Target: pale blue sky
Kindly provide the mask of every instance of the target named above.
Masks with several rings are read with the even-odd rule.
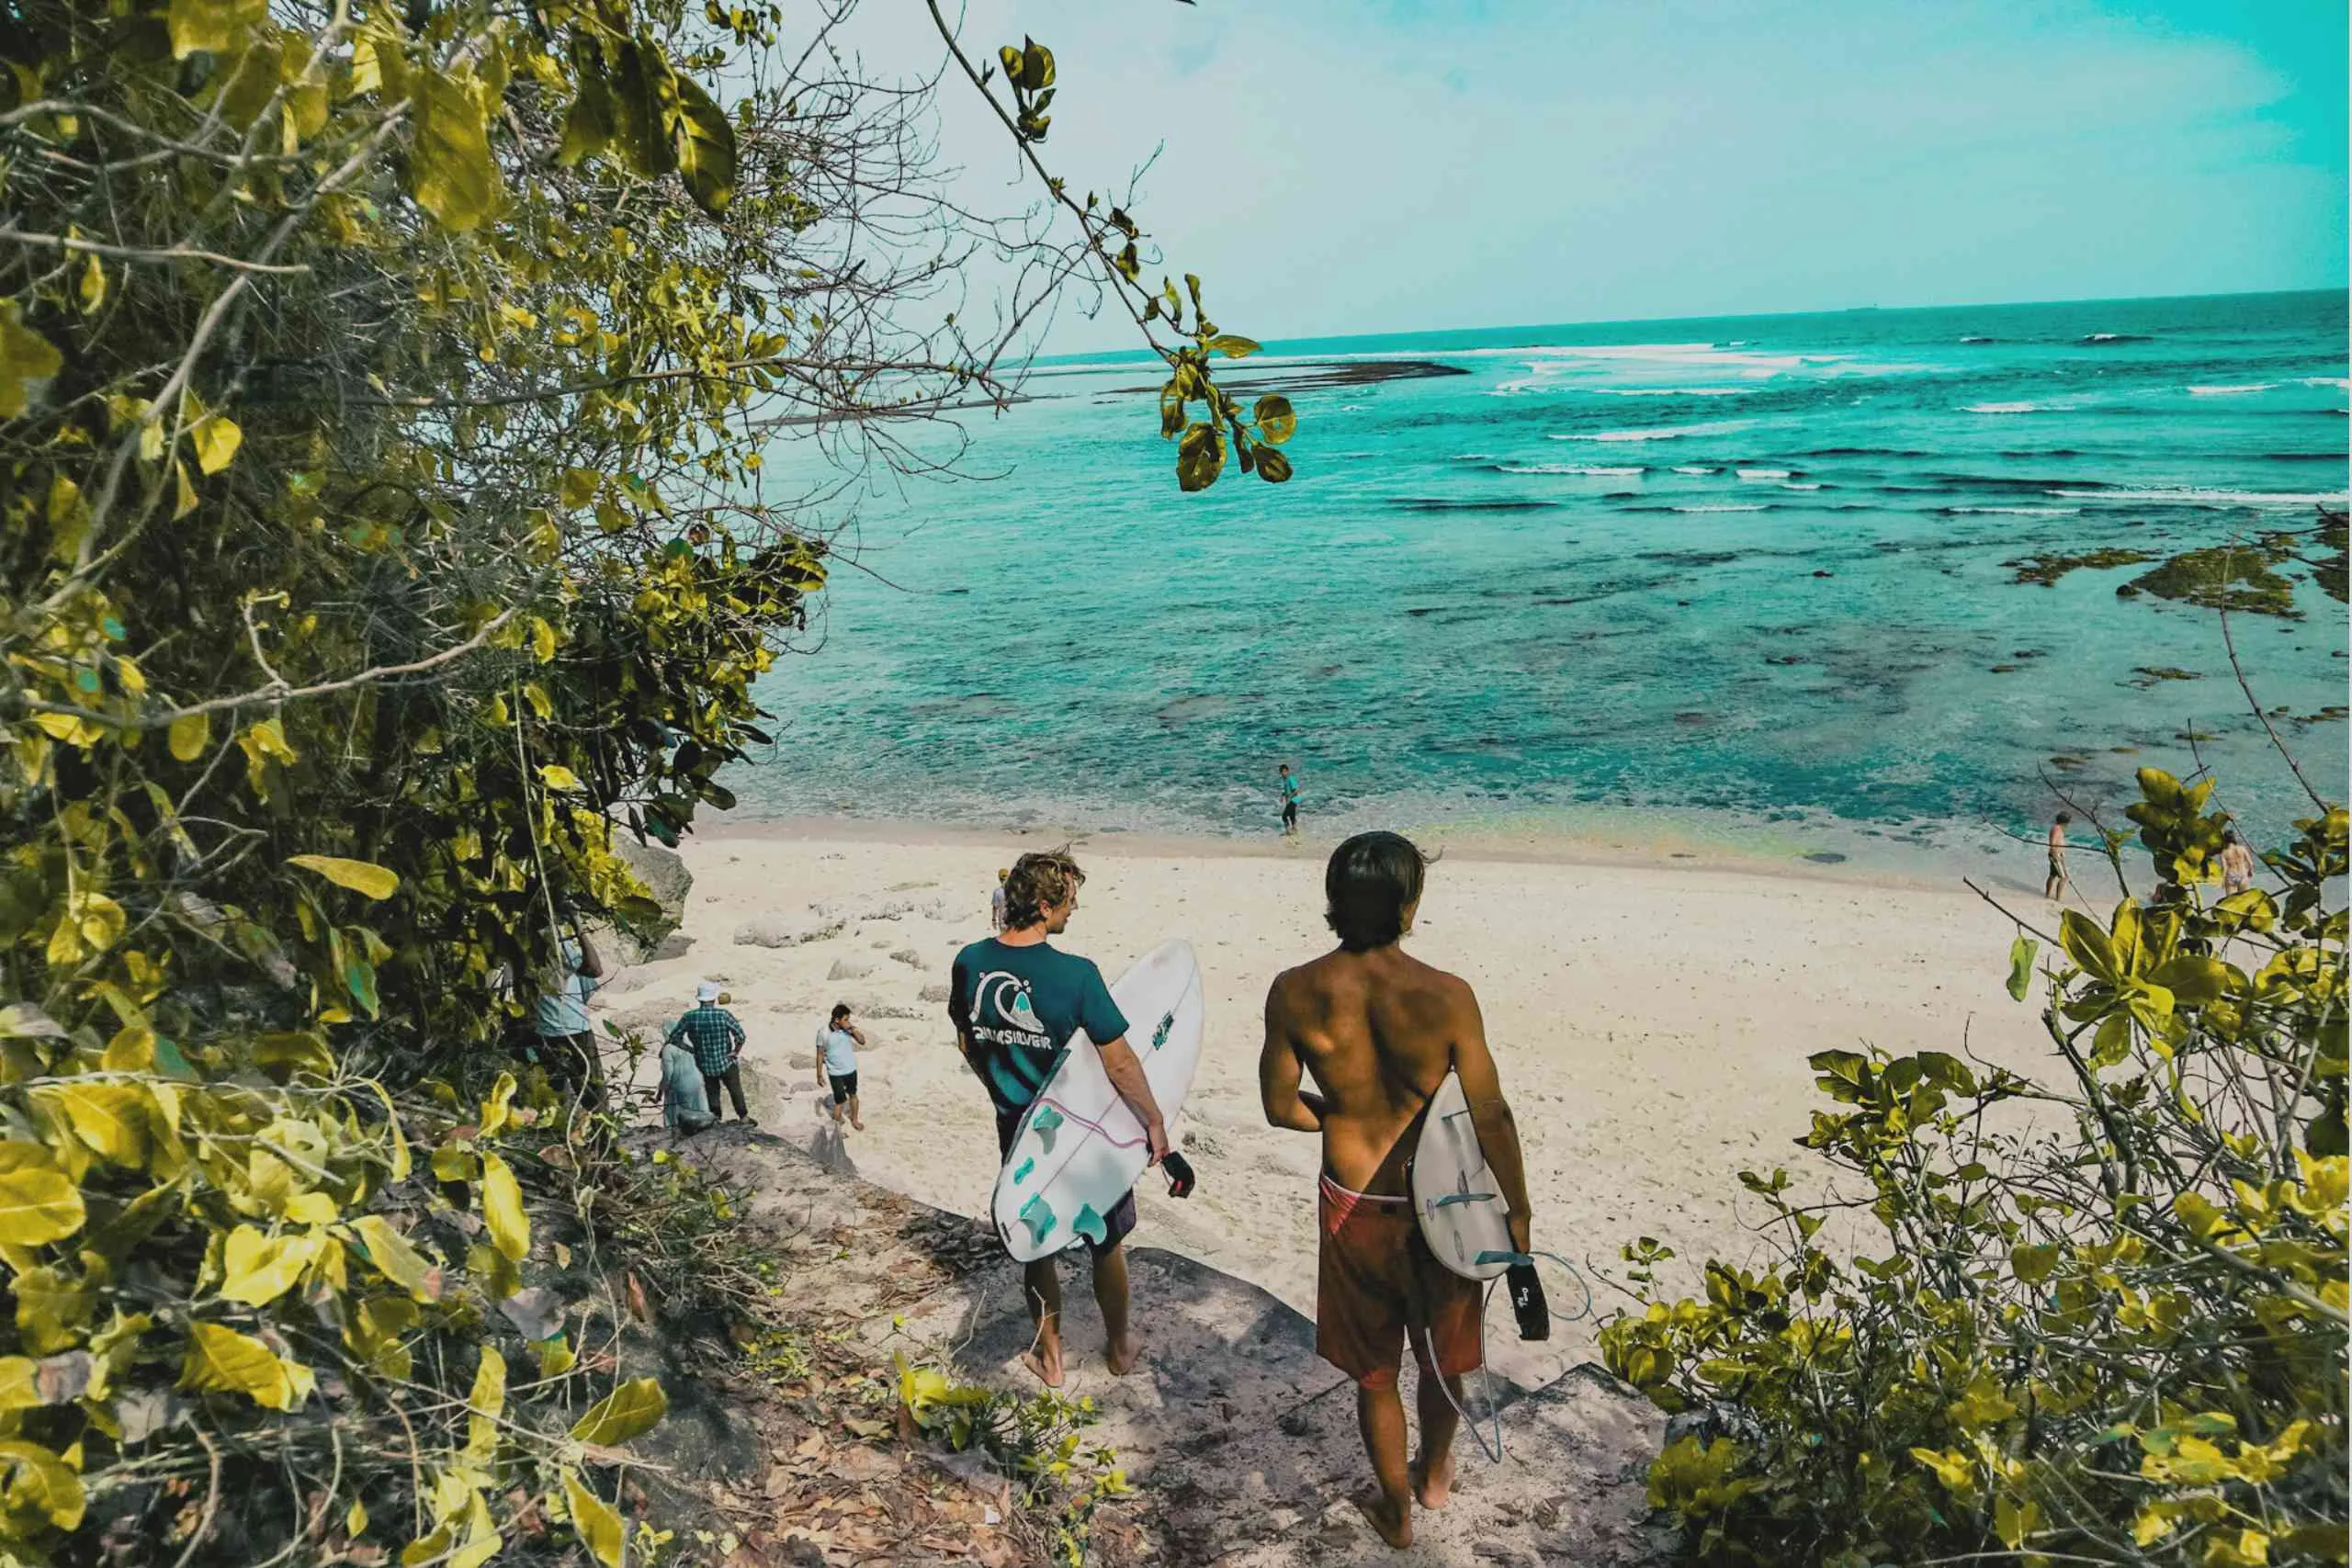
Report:
[[[2344,286],[2346,274],[2346,7],[2344,0],[2098,4],[2090,0],[972,0],[967,36],[988,51],[1027,31],[1056,50],[1061,81],[1047,152],[1075,184],[1109,187],[1163,142],[1137,209],[1177,268],[1202,273],[1221,325],[1267,338],[1474,325]],[[1021,197],[1009,165],[950,83],[944,129],[971,199],[1000,208]],[[921,70],[936,53],[910,0],[887,0],[895,17],[861,31],[872,62]],[[1048,346],[1079,349],[1118,341],[1104,325],[1064,321]]]

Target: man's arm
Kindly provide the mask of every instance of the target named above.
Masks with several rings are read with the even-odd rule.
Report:
[[[1146,1126],[1150,1165],[1157,1165],[1168,1154],[1170,1146],[1165,1124],[1137,1058],[1124,1035],[1097,1048],[1104,1069],[1115,1091]]]
[[[582,954],[581,974],[589,979],[601,980],[606,972],[601,956],[583,929],[575,927],[575,934],[578,940]]]
[[[1319,1096],[1301,1089],[1303,1066],[1292,1041],[1279,980],[1269,991],[1265,1017],[1265,1040],[1260,1066],[1261,1103],[1270,1126],[1319,1134],[1326,1104]]]
[[[1461,989],[1453,1021],[1455,1069],[1462,1080],[1482,1152],[1509,1207],[1509,1226],[1513,1245],[1521,1254],[1529,1251],[1532,1213],[1525,1185],[1523,1156],[1514,1119],[1500,1089],[1498,1071],[1484,1034],[1483,1020],[1474,994],[1466,983],[1459,983]]]

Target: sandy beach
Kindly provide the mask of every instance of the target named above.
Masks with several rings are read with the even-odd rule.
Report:
[[[1826,1047],[1966,1050],[2024,1071],[2045,1055],[2033,1016],[2002,990],[2009,925],[1963,886],[1733,863],[1519,852],[1455,845],[1431,871],[1412,951],[1473,982],[1527,1149],[1536,1245],[1615,1269],[1620,1245],[1646,1234],[1693,1259],[1754,1256],[1756,1210],[1736,1181],[1739,1169],[1805,1167],[1792,1142],[1819,1103],[1804,1056]],[[618,974],[596,1005],[622,1027],[665,1028],[705,976],[725,982],[750,1035],[747,1079],[762,1126],[920,1201],[969,1214],[983,1213],[997,1169],[987,1100],[956,1053],[942,998],[955,950],[986,931],[994,870],[1042,838],[811,822],[696,836],[684,850],[695,884],[675,954]],[[1203,966],[1209,1010],[1202,1069],[1174,1131],[1200,1173],[1200,1190],[1180,1202],[1147,1178],[1136,1242],[1191,1255],[1313,1312],[1315,1139],[1266,1127],[1255,1089],[1263,997],[1274,974],[1327,948],[1319,880],[1329,842],[1147,842],[1111,835],[1076,846],[1090,880],[1063,946],[1098,961],[1108,976],[1170,936],[1191,941]],[[834,1146],[814,1078],[812,1036],[835,1000],[856,1009],[870,1041],[860,1063],[866,1128]],[[1498,1345],[1494,1364],[1518,1376],[1541,1375],[1592,1354],[1589,1322],[1561,1329],[1541,1356]],[[1581,1297],[1556,1273],[1548,1280],[1556,1314],[1575,1312]],[[1509,1309],[1491,1303],[1489,1343],[1508,1337]],[[1600,1290],[1603,1313],[1624,1299]]]

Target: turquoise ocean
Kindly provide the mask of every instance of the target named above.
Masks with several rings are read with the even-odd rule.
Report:
[[[2217,771],[2225,804],[2267,844],[2307,806],[2237,689],[2212,612],[2118,591],[2148,566],[2074,570],[2050,586],[2015,581],[2019,558],[2114,547],[2165,553],[2308,526],[2347,491],[2346,298],[2310,293],[1526,327],[1281,342],[1222,372],[1237,391],[1285,390],[1299,410],[1292,482],[1273,488],[1233,469],[1208,493],[1180,494],[1157,423],[1155,366],[1132,355],[1041,363],[1016,407],[964,415],[958,481],[874,479],[828,503],[842,552],[800,656],[780,660],[762,694],[780,720],[776,748],[734,773],[743,816],[824,816],[1150,833],[1267,835],[1276,829],[1275,763],[1300,770],[1310,829],[1435,825],[1466,837],[1680,835],[1742,853],[1948,865],[1996,854],[2038,874],[2037,838],[2061,790],[2100,811],[2121,804],[2138,765]],[[2346,613],[2290,560],[2297,618],[2231,617],[2245,672],[2315,784],[2336,799],[2346,791]]]

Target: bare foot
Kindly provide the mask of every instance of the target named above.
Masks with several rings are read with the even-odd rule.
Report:
[[[1106,1343],[1105,1356],[1107,1368],[1114,1376],[1125,1376],[1136,1363],[1140,1357],[1141,1342],[1130,1334],[1125,1339]]]
[[[1059,1346],[1041,1346],[1024,1353],[1020,1359],[1021,1363],[1048,1387],[1059,1388],[1064,1382],[1064,1371]]]
[[[864,1124],[861,1119],[853,1118],[850,1124],[854,1130],[865,1130]]]
[[[1392,1548],[1402,1550],[1411,1544],[1412,1533],[1408,1506],[1393,1506],[1385,1495],[1375,1484],[1356,1494],[1349,1499],[1365,1517],[1384,1541]]]
[[[1453,1457],[1450,1450],[1433,1464],[1427,1461],[1417,1461],[1409,1468],[1415,1495],[1423,1507],[1433,1510],[1443,1507],[1449,1500],[1455,1472]]]

